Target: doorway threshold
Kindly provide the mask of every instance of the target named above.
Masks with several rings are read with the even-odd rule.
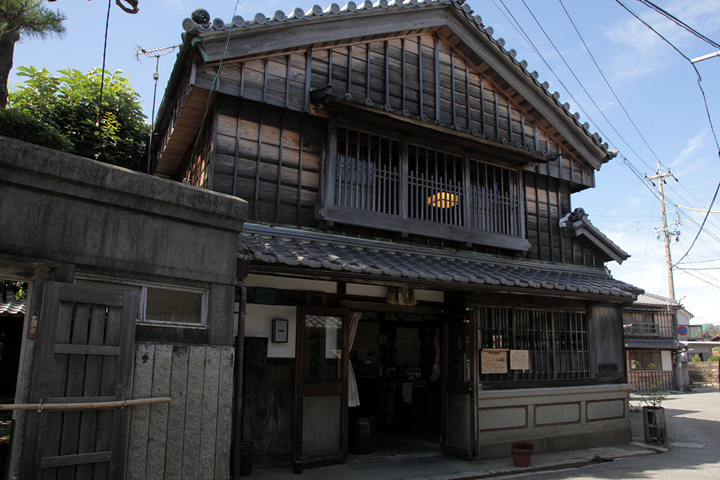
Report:
[[[376,432],[376,438],[375,447],[371,453],[363,454],[348,454],[347,461],[349,463],[361,462],[369,460],[376,460],[380,458],[423,458],[443,455],[439,445],[439,438],[437,443],[411,436],[399,434],[390,434],[382,432]]]

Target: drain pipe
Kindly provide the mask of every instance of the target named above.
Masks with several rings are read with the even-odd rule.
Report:
[[[236,293],[240,298],[238,316],[238,327],[237,334],[235,338],[235,361],[234,384],[235,388],[234,395],[235,399],[233,417],[233,449],[232,478],[236,480],[240,478],[242,465],[243,423],[243,394],[244,372],[244,336],[246,312],[246,301],[247,291],[240,280],[236,286]]]

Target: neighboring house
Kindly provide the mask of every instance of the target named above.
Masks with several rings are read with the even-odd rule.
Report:
[[[716,325],[712,324],[701,324],[697,325],[688,325],[688,334],[680,336],[680,341],[687,349],[685,356],[685,361],[692,361],[693,357],[700,357],[701,361],[706,361],[714,355],[713,348],[720,347],[720,341],[716,341],[719,334],[720,336],[720,331]]]
[[[634,303],[623,310],[623,321],[628,370],[628,383],[634,391],[648,391],[655,383],[665,390],[678,388],[678,369],[680,358],[678,357],[683,349],[677,338],[678,311],[683,308],[679,301],[653,294],[640,294]]]
[[[20,356],[20,349],[22,342],[22,334],[23,320],[25,313],[25,302],[9,298],[4,303],[0,298],[0,377],[2,380],[0,383],[0,399],[11,398],[15,392]]]
[[[199,10],[183,23],[186,33],[157,118],[152,154],[154,174],[248,200],[248,220],[240,237],[237,261],[245,294],[237,298],[242,377],[235,443],[253,442],[255,462],[293,464],[296,473],[306,466],[344,461],[353,445],[352,426],[361,415],[385,434],[431,440],[433,447],[468,458],[508,456],[512,440],[532,440],[544,452],[629,441],[628,394],[621,312],[642,291],[610,277],[605,262],[621,262],[629,256],[594,227],[581,209],[574,209],[570,194],[595,186],[595,172],[615,154],[543,83],[465,3],[444,1],[381,2],[284,12],[225,22]]]

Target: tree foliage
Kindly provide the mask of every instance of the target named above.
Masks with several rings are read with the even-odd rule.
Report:
[[[61,23],[67,18],[59,12],[54,12],[42,5],[43,0],[0,0],[0,108],[5,108],[8,94],[7,85],[8,76],[13,63],[14,49],[15,43],[23,37],[34,37],[43,39],[52,34],[63,35],[66,27]]]
[[[102,101],[100,107],[101,68],[95,68],[86,73],[71,69],[60,70],[57,75],[53,75],[46,69],[39,70],[34,67],[18,67],[18,76],[25,79],[9,95],[9,106],[25,113],[51,126],[72,143],[72,153],[138,171],[147,171],[147,142],[150,128],[144,121],[146,117],[142,112],[138,94],[131,85],[128,78],[119,70],[113,73],[105,72]]]
[[[27,283],[7,280],[0,280],[0,301],[7,303],[9,299],[24,300],[27,294]]]

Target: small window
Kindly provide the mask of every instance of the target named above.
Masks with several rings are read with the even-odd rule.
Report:
[[[139,294],[138,317],[138,323],[191,326],[200,327],[205,325],[207,290],[155,284],[137,284],[130,281],[119,280],[105,281],[104,279],[82,278],[76,280],[76,284],[127,291],[133,291]]]

